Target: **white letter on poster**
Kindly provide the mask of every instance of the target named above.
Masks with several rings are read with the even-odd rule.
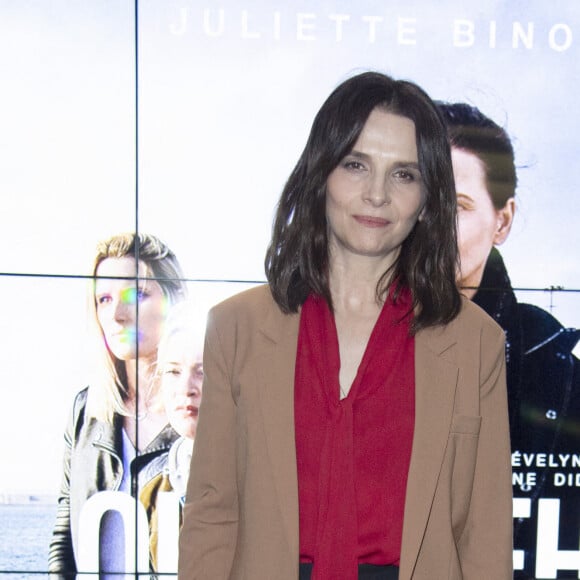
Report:
[[[315,23],[313,22],[316,18],[316,15],[311,13],[297,13],[297,30],[296,37],[298,41],[304,40],[309,41],[316,40],[314,33],[315,27]],[[308,31],[312,32],[312,34],[308,34]]]
[[[158,572],[164,573],[177,574],[178,554],[178,540],[180,524],[179,520],[180,508],[179,497],[177,493],[173,492],[159,492],[157,499],[158,529],[157,560],[157,564]]]
[[[400,45],[417,45],[416,36],[416,18],[398,18],[397,31],[397,43]]]
[[[274,32],[273,35],[275,40],[280,40],[281,34],[281,14],[279,11],[275,11],[274,14],[274,23],[273,28]]]
[[[550,48],[556,51],[562,52],[569,49],[572,44],[573,38],[573,34],[571,29],[568,25],[562,24],[558,24],[553,26],[550,30],[549,35],[549,42]],[[564,37],[563,42],[556,42],[556,35],[559,31],[563,31]]]
[[[474,22],[467,20],[454,20],[453,39],[453,46],[458,47],[472,47],[475,41],[474,32]]]
[[[336,27],[335,38],[336,42],[341,42],[343,37],[343,23],[350,21],[350,16],[347,14],[332,14],[328,16],[331,21],[335,21]]]
[[[522,24],[518,22],[513,22],[512,41],[512,48],[519,48],[520,39],[525,48],[529,49],[533,49],[534,39],[534,23],[529,22],[527,26],[527,30],[525,32]]]
[[[169,27],[171,34],[175,35],[180,36],[184,34],[187,28],[187,9],[182,7],[179,11],[180,17],[177,24],[172,22]]]
[[[251,32],[249,28],[249,15],[247,10],[242,10],[242,39],[259,39],[261,36],[259,32]]]
[[[513,498],[513,518],[529,518],[531,515],[531,500],[528,498]],[[514,570],[524,570],[524,560],[525,552],[522,550],[513,550],[513,566]]]
[[[489,47],[492,48],[496,48],[497,32],[497,25],[496,21],[490,21],[489,30]]]
[[[94,573],[99,572],[99,562],[100,548],[99,541],[101,520],[106,512],[115,511],[119,513],[123,523],[125,554],[125,572],[134,572],[137,557],[137,571],[144,574],[149,572],[149,532],[146,513],[143,505],[127,493],[110,491],[103,491],[91,496],[82,507],[79,518],[78,544],[80,548],[77,557],[77,569],[91,574],[78,574],[77,578],[89,577],[94,579]],[[137,556],[134,552],[137,546]]]
[[[556,578],[558,570],[572,570],[580,572],[580,551],[564,550],[558,550],[560,499],[540,499],[538,509],[538,522],[536,556],[536,577],[545,579]]]
[[[370,44],[375,43],[376,39],[376,32],[377,24],[383,21],[383,18],[379,16],[362,16],[362,22],[368,22],[369,26],[369,31],[368,40]]]
[[[223,8],[219,10],[219,21],[217,29],[212,29],[210,20],[211,12],[213,12],[209,9],[205,9],[204,12],[203,23],[203,27],[205,34],[209,37],[217,37],[222,36],[224,32],[225,22],[224,23],[225,15]]]

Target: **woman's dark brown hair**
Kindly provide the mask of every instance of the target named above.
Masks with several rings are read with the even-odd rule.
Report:
[[[419,165],[426,193],[426,201],[421,220],[403,243],[398,259],[391,269],[383,274],[377,285],[377,295],[384,299],[390,279],[397,281],[397,290],[407,286],[412,293],[415,315],[412,330],[448,323],[460,310],[460,296],[455,283],[458,256],[456,234],[456,200],[449,146],[445,126],[434,103],[420,87],[408,81],[398,81],[377,72],[367,72],[350,78],[335,89],[322,106],[314,121],[304,150],[285,186],[279,202],[265,262],[266,273],[274,299],[285,313],[296,312],[311,291],[323,296],[332,308],[328,274],[329,259],[326,212],[326,184],[329,175],[353,148],[371,112],[377,108],[408,118],[415,123]]]

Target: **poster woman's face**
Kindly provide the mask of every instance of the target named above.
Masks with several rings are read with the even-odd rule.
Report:
[[[460,285],[464,294],[472,298],[480,284],[487,259],[493,246],[501,244],[507,237],[512,223],[515,206],[513,198],[508,201],[505,207],[499,210],[495,208],[487,188],[483,163],[476,155],[464,150],[452,148],[452,160],[457,196],[458,218],[458,243],[461,262]]]
[[[125,361],[137,358],[151,359],[155,358],[166,315],[166,299],[159,284],[150,280],[141,280],[137,283],[133,279],[137,272],[137,265],[134,257],[124,257],[120,258],[107,258],[100,263],[96,272],[98,278],[95,283],[95,298],[97,318],[108,348],[115,357]],[[146,276],[147,269],[144,263],[139,261],[138,276]],[[115,277],[120,279],[106,278]]]
[[[158,362],[159,371],[161,375],[161,391],[166,412],[169,422],[179,434],[190,439],[194,438],[196,432],[199,408],[201,400],[203,375],[203,348],[202,341],[188,335],[184,332],[177,332],[165,340],[162,357]]]

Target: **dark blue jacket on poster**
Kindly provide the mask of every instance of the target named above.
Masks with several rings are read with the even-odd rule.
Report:
[[[580,363],[571,352],[580,338],[580,330],[565,328],[549,313],[538,307],[528,304],[518,303],[500,253],[494,247],[488,259],[481,284],[473,300],[498,322],[506,332],[506,353],[514,493],[514,498],[526,498],[524,505],[531,505],[530,517],[519,517],[514,520],[514,550],[524,550],[524,569],[515,572],[514,577],[520,580],[543,578],[536,572],[536,559],[547,536],[544,525],[546,517],[538,518],[541,499],[559,499],[559,531],[558,550],[579,550],[580,522],[580,407]],[[560,569],[557,576],[545,576],[551,578],[578,578],[578,571]]]

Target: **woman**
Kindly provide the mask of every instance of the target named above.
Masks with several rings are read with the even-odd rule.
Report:
[[[80,514],[86,500],[98,492],[109,490],[126,492],[136,496],[140,488],[160,470],[163,458],[178,435],[167,423],[167,417],[159,402],[155,366],[158,344],[169,304],[179,301],[185,296],[186,290],[176,257],[162,242],[153,236],[140,233],[116,235],[98,245],[93,269],[94,281],[91,307],[98,336],[98,346],[101,356],[99,377],[75,397],[72,413],[65,434],[64,474],[49,557],[49,571],[57,577],[75,577],[80,548],[78,535]],[[101,524],[100,550],[101,572],[124,572],[124,543],[119,541],[120,524],[116,518],[105,515]]]
[[[501,256],[495,246],[502,244],[508,237],[514,217],[517,179],[513,148],[507,132],[473,106],[462,103],[440,103],[439,107],[447,123],[452,149],[452,159],[457,192],[459,246],[461,261],[460,284],[465,295],[469,297],[501,325],[506,335],[507,380],[512,450],[514,454],[514,497],[532,500],[528,517],[515,519],[514,547],[525,552],[516,562],[516,578],[532,578],[541,577],[536,567],[538,524],[538,498],[561,498],[559,536],[560,549],[577,550],[580,515],[580,494],[578,488],[558,485],[553,464],[534,465],[528,469],[518,457],[553,456],[569,457],[580,450],[580,365],[571,352],[580,337],[580,330],[566,329],[550,314],[535,306],[518,302]],[[522,471],[530,472],[533,477],[518,477]]]
[[[191,457],[197,426],[199,409],[202,393],[203,367],[203,329],[194,313],[181,304],[171,312],[160,346],[158,358],[158,370],[161,382],[161,391],[164,407],[171,425],[181,437],[172,445],[168,458],[168,474],[172,489],[184,500],[189,472]]]
[[[184,580],[269,579],[294,580],[300,578],[353,580],[359,578],[506,580],[511,577],[511,510],[508,430],[505,392],[503,333],[480,309],[461,299],[456,287],[455,193],[446,130],[432,101],[418,86],[376,73],[363,73],[340,84],[318,112],[305,149],[283,191],[266,260],[268,284],[225,301],[210,313],[204,353],[204,391],[180,538],[180,577]]]
[[[182,303],[172,309],[168,317],[163,335],[159,344],[157,369],[160,380],[160,391],[164,407],[170,424],[180,437],[172,444],[161,472],[144,486],[140,494],[140,499],[146,507],[150,528],[150,560],[154,571],[175,572],[177,567],[176,548],[173,536],[161,542],[159,534],[158,499],[160,492],[175,492],[182,506],[184,501],[198,419],[198,415],[202,392],[203,366],[203,327],[191,308]]]

